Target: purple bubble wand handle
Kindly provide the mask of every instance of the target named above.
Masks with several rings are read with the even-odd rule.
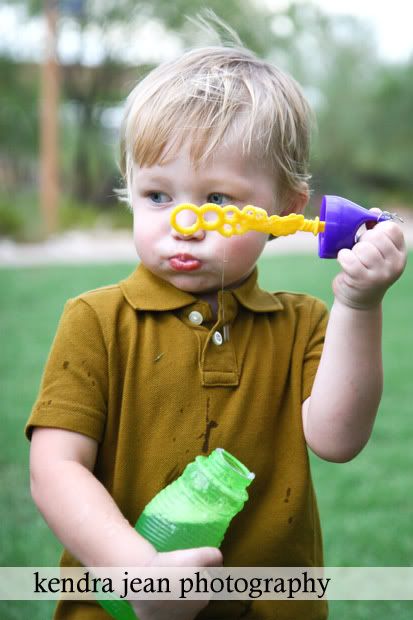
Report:
[[[344,248],[351,249],[357,241],[357,233],[361,226],[369,222],[375,223],[388,220],[399,219],[397,215],[386,212],[382,212],[378,214],[364,208],[359,205],[344,198],[336,196],[326,196],[323,197],[320,209],[320,221],[325,221],[325,227],[324,231],[319,233],[318,240],[318,253],[320,258],[336,258],[339,251]]]

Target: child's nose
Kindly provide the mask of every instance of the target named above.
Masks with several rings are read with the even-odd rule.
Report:
[[[185,229],[189,229],[195,225],[197,221],[197,215],[192,211],[188,209],[185,209],[179,213],[176,221],[180,228]],[[205,239],[206,231],[200,228],[192,232],[185,233],[176,230],[175,228],[171,227],[171,231],[173,236],[178,239],[193,239],[200,240]]]

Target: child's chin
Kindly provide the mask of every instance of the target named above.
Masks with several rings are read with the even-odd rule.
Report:
[[[173,278],[168,278],[170,283],[181,290],[190,293],[194,293],[198,294],[212,291],[217,289],[217,287],[213,286],[212,283],[206,282],[203,278],[194,276],[190,271],[189,274],[178,274],[172,277]]]

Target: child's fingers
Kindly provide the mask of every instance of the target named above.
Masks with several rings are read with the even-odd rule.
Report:
[[[370,243],[377,247],[380,252],[384,258],[389,255],[393,254],[397,249],[391,237],[384,232],[382,227],[380,229],[378,224],[375,228],[367,231],[361,236],[360,242]]]
[[[374,224],[374,227],[368,230],[361,235],[360,239],[370,238],[371,236],[376,237],[386,237],[400,250],[404,248],[404,237],[403,232],[400,226],[396,223],[392,221],[385,221]]]
[[[380,222],[366,222],[365,226],[366,226],[367,231],[375,229],[376,232],[380,231],[387,235],[392,241],[399,251],[403,251],[405,247],[405,242],[403,232],[401,226],[395,222],[391,220],[387,220]],[[383,212],[379,209],[373,208],[369,210],[369,211],[378,215],[379,216]],[[360,238],[364,237],[366,233],[364,233]]]
[[[369,270],[371,270],[381,264],[385,257],[384,256],[377,245],[368,241],[363,240],[356,244],[352,250],[353,254],[358,260],[361,266]]]
[[[198,549],[187,551],[193,551],[197,553],[198,561],[201,560],[202,564],[201,565],[206,567],[209,566],[223,566],[223,557],[221,552],[218,548],[212,547],[203,547]]]
[[[367,270],[371,269],[376,264],[378,260],[381,260],[381,256],[377,249],[369,244],[364,244],[361,242],[351,250],[347,249],[343,249],[338,253],[337,260],[345,273],[354,279],[358,277]]]
[[[344,272],[345,272],[351,276],[355,276],[359,269],[359,262],[352,250],[346,248],[340,250],[337,255],[337,260]]]
[[[338,254],[337,259],[342,269],[333,281],[333,289],[337,298],[350,307],[370,307],[380,302],[386,290],[399,278],[403,271],[406,263],[406,252],[403,233],[398,225],[390,220],[376,224],[362,235],[359,242],[354,245],[352,249],[342,249]]]
[[[174,567],[197,566],[207,567],[208,566],[223,566],[223,559],[222,554],[218,548],[212,547],[201,547],[182,550],[159,553],[154,561],[152,565],[167,567],[169,566]]]
[[[392,222],[383,222],[378,224],[375,228],[364,233],[360,243],[365,242],[374,245],[379,251],[382,257],[390,270],[395,270],[395,272],[402,272],[406,263],[406,250],[404,237],[403,233],[398,225]],[[357,251],[357,244],[354,249]]]
[[[391,240],[394,245],[399,251],[404,252],[405,250],[405,241],[403,232],[401,227],[397,223],[390,221],[379,223],[379,230]]]

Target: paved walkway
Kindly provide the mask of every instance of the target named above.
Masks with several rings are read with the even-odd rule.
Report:
[[[132,231],[118,231],[96,230],[94,231],[73,231],[54,237],[42,243],[35,243],[22,244],[6,239],[0,239],[0,267],[29,266],[35,266],[49,264],[68,264],[122,262],[136,262],[137,258],[132,239]],[[312,234],[299,232],[293,235],[269,242],[264,251],[264,256],[290,253],[307,254],[316,254],[318,249],[318,241]],[[413,212],[408,211],[401,214],[405,222],[402,226],[408,247],[413,249]]]

